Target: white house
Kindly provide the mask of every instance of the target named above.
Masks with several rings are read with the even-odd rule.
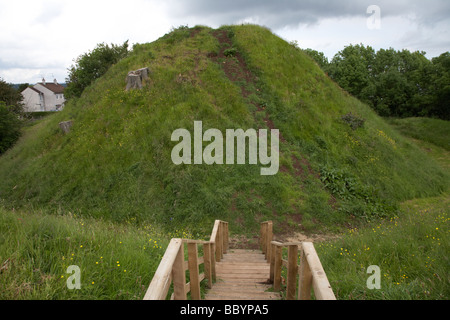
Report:
[[[29,87],[22,91],[21,93],[23,97],[24,108],[24,112],[56,111],[63,110],[65,100],[64,95],[64,86],[57,83],[56,79],[52,82],[48,83],[42,78],[42,82],[38,83],[31,87]]]

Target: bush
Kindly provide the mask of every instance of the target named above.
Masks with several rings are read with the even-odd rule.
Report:
[[[75,65],[73,65],[68,69],[69,73],[68,78],[66,78],[67,86],[65,90],[65,97],[69,99],[75,97],[80,97],[85,88],[89,86],[95,79],[99,78],[105,74],[111,66],[127,56],[128,52],[128,39],[121,45],[110,44],[112,46],[102,43],[97,45],[97,46],[94,50],[79,56],[75,61]]]
[[[342,120],[347,124],[354,130],[356,130],[356,129],[364,126],[365,120],[365,119],[359,117],[355,115],[354,116],[351,112],[341,117]]]
[[[224,55],[228,57],[232,57],[236,55],[237,51],[237,49],[233,47],[225,50],[224,51]]]

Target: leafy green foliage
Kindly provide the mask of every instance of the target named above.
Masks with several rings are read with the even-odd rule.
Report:
[[[23,108],[22,101],[23,98],[19,90],[14,89],[14,87],[10,84],[6,83],[3,79],[0,78],[0,102],[4,102],[7,107],[13,112],[19,115],[23,112]]]
[[[430,61],[425,56],[425,52],[411,52],[407,50],[396,51],[392,49],[381,49],[376,52],[372,47],[361,44],[347,46],[336,54],[329,63],[322,53],[311,49],[303,50],[314,59],[325,72],[344,89],[370,106],[381,116],[409,117],[414,116],[431,116],[443,119],[450,119],[450,108],[448,102],[450,98],[450,52],[444,53]]]
[[[0,155],[12,146],[17,140],[20,136],[21,132],[22,121],[19,118],[17,114],[12,111],[10,107],[7,107],[4,102],[0,101]]]
[[[232,57],[236,55],[237,51],[237,49],[233,47],[231,48],[225,49],[224,51],[224,55],[228,57]]]
[[[75,65],[73,65],[68,69],[69,73],[66,80],[67,84],[65,91],[65,97],[69,99],[75,97],[80,97],[85,88],[91,84],[94,80],[99,78],[104,75],[109,68],[123,58],[127,56],[128,52],[128,40],[121,45],[117,45],[113,44],[109,45],[104,43],[98,44],[92,51],[80,55],[75,61]]]

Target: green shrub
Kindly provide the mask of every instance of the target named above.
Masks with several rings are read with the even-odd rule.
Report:
[[[354,115],[351,112],[341,117],[342,121],[347,124],[354,130],[355,130],[364,126],[364,122],[366,121],[362,118],[358,116]]]

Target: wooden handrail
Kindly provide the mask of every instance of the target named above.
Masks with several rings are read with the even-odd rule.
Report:
[[[312,242],[288,242],[284,243],[273,241],[272,223],[268,221],[261,223],[261,231],[260,240],[262,251],[266,254],[266,258],[270,263],[270,280],[273,284],[274,291],[281,291],[281,269],[283,266],[287,268],[286,291],[286,300],[294,300],[297,286],[297,274],[298,276],[298,300],[310,300],[312,293],[311,288],[317,300],[334,300],[336,299],[316,251]],[[282,260],[282,248],[287,246],[288,252],[288,260]],[[298,264],[298,251],[300,247],[300,264]]]
[[[191,293],[191,299],[196,300],[201,299],[200,290],[200,282],[207,278],[207,285],[210,289],[216,277],[215,262],[220,261],[228,249],[228,223],[220,220],[216,220],[211,234],[210,241],[205,241],[186,239],[172,238],[145,294],[144,300],[165,300],[171,285],[173,282],[173,293],[170,299],[179,300],[186,300],[188,291]],[[203,245],[203,257],[198,257],[198,245]],[[184,245],[187,245],[188,260],[184,261]],[[186,284],[186,270],[189,270],[190,282]],[[198,266],[204,264],[204,272],[200,275]]]

